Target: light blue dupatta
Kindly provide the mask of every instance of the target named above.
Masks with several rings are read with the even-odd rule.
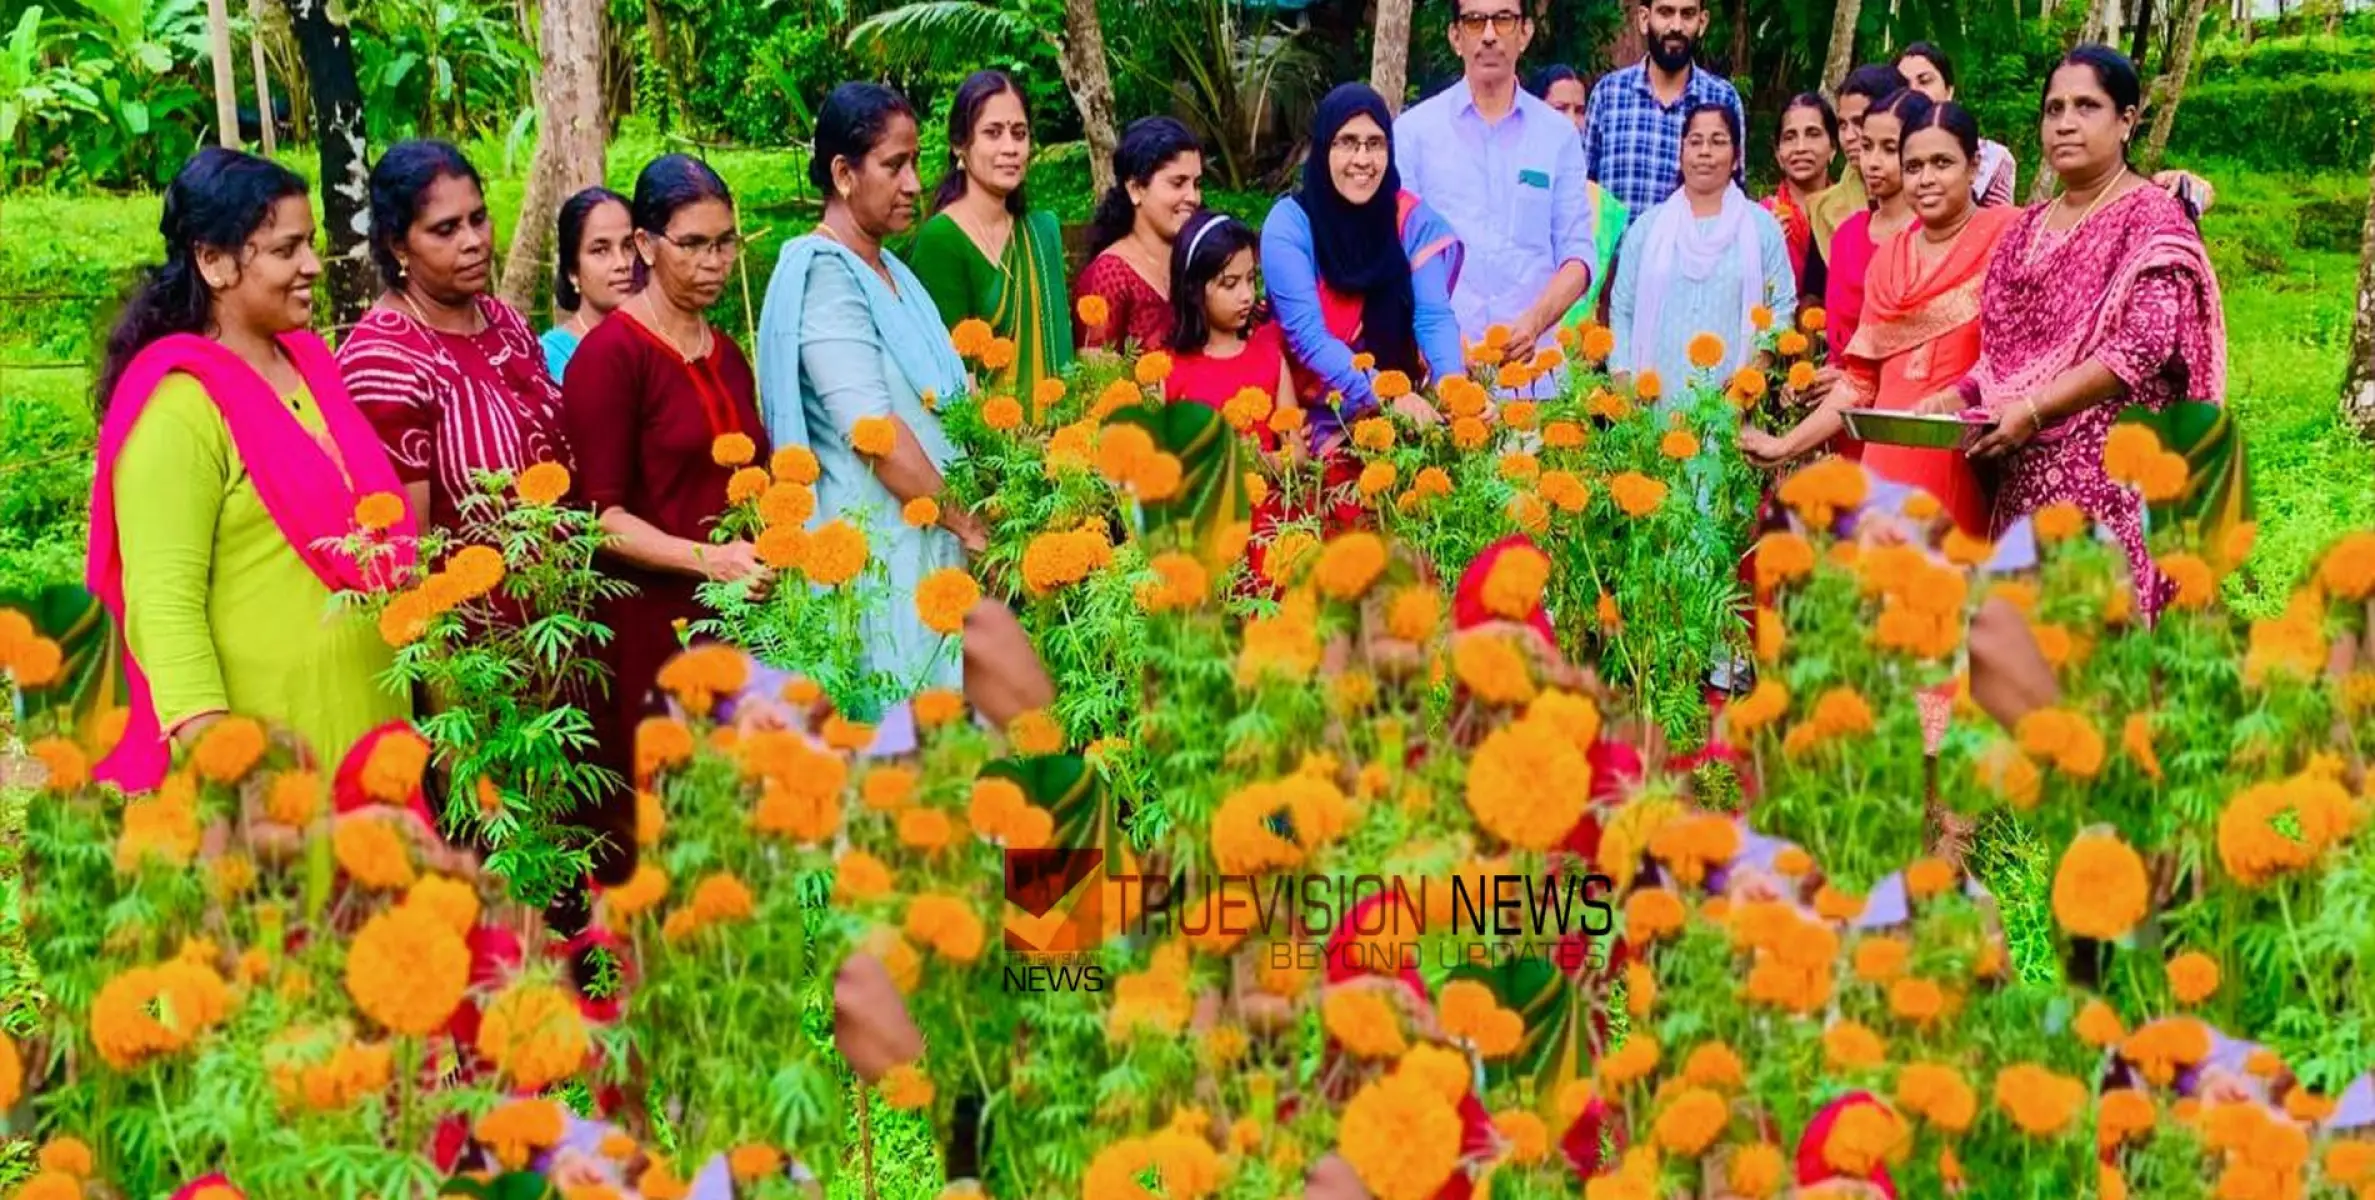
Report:
[[[897,287],[896,294],[860,256],[825,235],[810,234],[789,241],[781,251],[764,300],[757,344],[760,405],[774,447],[797,445],[814,450],[800,384],[800,348],[811,263],[820,255],[843,259],[863,287],[886,360],[916,389],[928,389],[944,400],[968,389],[968,374],[922,281],[901,261],[886,249],[881,256]]]

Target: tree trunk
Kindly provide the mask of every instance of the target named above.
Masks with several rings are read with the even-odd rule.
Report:
[[[2086,23],[2082,28],[2078,41],[2080,44],[2095,43],[2108,44],[2116,38],[2122,27],[2121,8],[2118,0],[2093,0]]]
[[[2362,258],[2358,278],[2355,322],[2342,399],[2344,416],[2365,438],[2375,442],[2375,162],[2371,162],[2369,184],[2369,206],[2362,233]]]
[[[602,81],[604,61],[604,0],[545,0],[537,40],[541,65],[534,85],[539,112],[538,138],[529,169],[529,179],[501,276],[499,294],[506,303],[524,312],[531,306],[544,263],[556,211],[566,197],[603,181],[605,140]]]
[[[1370,84],[1386,101],[1390,111],[1398,113],[1405,102],[1408,91],[1409,54],[1412,30],[1413,0],[1377,0]]]
[[[356,322],[376,292],[366,244],[369,191],[365,132],[352,46],[345,23],[332,19],[327,0],[285,0],[308,80],[324,213],[323,230],[328,253],[325,262],[333,325],[342,330]]]
[[[1857,26],[1863,0],[1836,0],[1833,26],[1820,84],[1826,90],[1835,89],[1853,68]]]
[[[227,0],[207,0],[207,16],[218,127],[218,145],[236,149],[241,145],[236,103],[236,78]]]
[[[1728,77],[1747,90],[1754,77],[1750,62],[1749,12],[1747,0],[1732,0]]]
[[[2129,57],[2144,80],[2148,84],[2151,78],[2146,64],[2151,42],[2154,14],[2154,0],[2138,0],[2136,24],[2132,38]]]
[[[2187,85],[2205,7],[2205,0],[2184,0],[2184,8],[2171,43],[2161,82],[2165,84],[2163,99],[2154,113],[2144,160],[2147,174],[2160,168],[2183,94]]]
[[[1079,112],[1088,145],[1093,193],[1100,197],[1114,185],[1112,158],[1118,143],[1113,86],[1097,0],[1064,0],[1063,35],[1058,45],[1060,72]]]
[[[1620,16],[1615,36],[1608,49],[1608,65],[1610,69],[1622,69],[1641,61],[1647,54],[1647,44],[1634,10],[1628,6]]]
[[[689,124],[690,113],[659,0],[644,0],[647,35],[656,64],[662,75],[669,111],[662,123],[663,127]]]
[[[261,142],[264,155],[269,158],[277,154],[277,134],[266,62],[263,0],[248,0],[251,28],[250,44],[255,100],[258,111]]]

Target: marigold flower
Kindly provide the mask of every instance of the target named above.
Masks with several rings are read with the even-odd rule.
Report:
[[[1553,470],[1542,474],[1538,488],[1541,498],[1562,512],[1572,514],[1582,512],[1588,505],[1592,496],[1588,486],[1572,473],[1564,470]]]
[[[1874,1068],[1882,1064],[1886,1057],[1885,1047],[1877,1035],[1864,1025],[1853,1021],[1840,1021],[1828,1027],[1822,1036],[1826,1062],[1834,1070],[1853,1070]]]
[[[2155,1104],[2149,1093],[2135,1088],[2112,1088],[2104,1091],[2098,1101],[2096,1115],[2098,1144],[2104,1147],[2114,1147],[2151,1129],[2159,1120]]]
[[[1901,938],[1882,935],[1870,935],[1859,941],[1852,955],[1853,968],[1857,979],[1870,983],[1887,983],[1902,976],[1910,959],[1911,946]]]
[[[1608,492],[1627,516],[1637,518],[1645,516],[1657,509],[1666,497],[1667,488],[1664,483],[1632,471],[1625,471],[1608,480]]]
[[[2149,901],[2149,883],[2141,856],[2114,833],[2092,832],[2080,834],[2065,852],[2056,871],[2050,899],[2057,922],[2073,935],[2111,941],[2127,933],[2146,913]]]
[[[1458,416],[1453,419],[1450,426],[1454,447],[1468,452],[1481,448],[1489,438],[1489,427],[1479,418],[1472,416]]]
[[[1662,437],[1658,448],[1663,457],[1676,461],[1691,459],[1699,453],[1700,444],[1697,438],[1687,431],[1679,428],[1668,430]]]
[[[1101,295],[1091,293],[1083,296],[1076,302],[1075,311],[1083,325],[1091,329],[1101,329],[1109,322],[1110,316],[1108,301]]]
[[[816,529],[811,536],[803,569],[811,581],[829,587],[844,584],[856,578],[868,563],[870,551],[865,533],[842,519],[835,518]]]
[[[756,445],[749,436],[738,432],[729,432],[716,436],[711,445],[711,456],[714,463],[720,467],[737,468],[752,462],[756,453]]]
[[[509,1170],[523,1170],[536,1153],[557,1144],[566,1133],[565,1114],[556,1102],[544,1099],[520,1099],[507,1102],[479,1119],[471,1131],[475,1139],[494,1153],[499,1162]]]
[[[1364,1085],[1345,1106],[1338,1127],[1338,1153],[1350,1164],[1370,1194],[1381,1200],[1424,1200],[1435,1195],[1458,1168],[1461,1149],[1461,1119],[1454,1104],[1413,1076],[1394,1074]]]
[[[1148,565],[1157,577],[1157,581],[1140,585],[1136,594],[1141,607],[1152,614],[1193,609],[1204,602],[1210,591],[1210,573],[1194,555],[1168,550],[1155,556]]]
[[[2128,1035],[2119,1045],[2119,1055],[2137,1068],[2146,1080],[2157,1086],[2168,1086],[2180,1071],[2197,1065],[2209,1057],[2213,1047],[2211,1031],[2203,1022],[2189,1017],[2165,1017],[2147,1023]]]
[[[226,716],[208,727],[193,750],[192,763],[202,778],[229,786],[241,782],[261,760],[268,746],[268,741],[261,725],[247,717]]]
[[[1509,637],[1497,634],[1469,633],[1456,637],[1453,642],[1453,668],[1461,683],[1485,703],[1503,705],[1523,704],[1536,694],[1527,657]]]
[[[1668,1101],[1656,1118],[1652,1128],[1652,1141],[1659,1147],[1689,1158],[1695,1158],[1704,1153],[1723,1131],[1730,1118],[1729,1106],[1720,1094],[1703,1087],[1687,1087]]]
[[[1367,464],[1363,467],[1357,480],[1357,489],[1364,499],[1372,499],[1391,489],[1396,481],[1397,471],[1393,463],[1386,461],[1375,461]]]
[[[1711,1041],[1697,1046],[1685,1060],[1682,1077],[1685,1083],[1722,1091],[1726,1090],[1737,1091],[1745,1086],[1745,1067],[1738,1054],[1725,1042]]]
[[[828,791],[811,786],[796,786],[774,776],[763,779],[760,795],[751,818],[752,829],[760,834],[779,836],[800,844],[815,844],[829,839],[841,828],[842,810],[837,790]]]
[[[153,795],[131,800],[126,804],[114,856],[115,869],[120,873],[131,874],[153,861],[174,867],[186,866],[198,850],[200,841],[195,784],[185,775],[174,775]]]
[[[1722,339],[1715,334],[1704,332],[1695,335],[1687,342],[1686,355],[1692,366],[1702,369],[1711,369],[1723,361],[1726,348]]]
[[[370,532],[382,532],[392,528],[406,516],[406,505],[402,496],[391,492],[375,492],[362,497],[357,502],[353,512],[353,522],[357,527]]]
[[[548,984],[519,983],[498,994],[482,1016],[475,1047],[518,1089],[537,1091],[573,1076],[582,1068],[591,1044],[576,1001],[561,989]]]
[[[2018,1063],[1997,1073],[1994,1088],[1994,1101],[2023,1132],[2033,1137],[2050,1138],[2062,1132],[2082,1109],[2088,1097],[2088,1088],[2079,1080],[2056,1073],[2032,1063]]]
[[[1624,911],[1624,924],[1627,940],[1637,945],[1648,943],[1679,932],[1685,919],[1685,911],[1679,898],[1670,890],[1662,888],[1645,888],[1632,893],[1627,899]]]
[[[367,890],[388,891],[409,887],[416,879],[408,842],[390,820],[358,816],[337,822],[333,834],[333,851],[340,869],[359,886]]]
[[[979,585],[962,567],[947,567],[933,572],[917,584],[914,601],[918,615],[927,628],[940,634],[952,636],[962,632],[967,617],[982,597]]]
[[[1859,1179],[1869,1179],[1887,1163],[1901,1159],[1909,1146],[1911,1131],[1893,1110],[1879,1103],[1850,1105],[1840,1112],[1822,1146],[1822,1155],[1825,1165]]]
[[[2167,965],[2167,975],[2174,995],[2181,1004],[2192,1005],[2200,1003],[2216,992],[2222,980],[2217,960],[2197,951],[2189,951],[2172,958]]]
[[[1531,546],[1519,545],[1507,549],[1496,558],[1484,581],[1482,599],[1487,612],[1514,621],[1524,621],[1541,606],[1543,591],[1550,577],[1550,562],[1546,556]]]
[[[1818,371],[1811,361],[1799,361],[1791,364],[1787,372],[1785,383],[1792,392],[1803,392],[1811,388],[1816,382]]]
[[[944,849],[954,838],[954,828],[947,814],[936,809],[917,807],[900,812],[897,819],[897,834],[902,845],[929,855]]]
[[[567,468],[558,463],[546,461],[530,465],[519,474],[514,483],[514,491],[521,503],[535,507],[549,506],[558,503],[567,493],[573,481]]]
[[[979,958],[985,939],[982,923],[969,904],[957,897],[926,892],[910,900],[903,927],[908,937],[931,948],[937,955],[961,963],[970,963]]]
[[[1661,1047],[1655,1038],[1645,1030],[1636,1029],[1629,1033],[1620,1047],[1600,1060],[1598,1071],[1599,1084],[1603,1089],[1613,1092],[1645,1079],[1656,1069],[1661,1059]]]
[[[1977,1113],[1977,1096],[1961,1072],[1949,1065],[1917,1061],[1907,1065],[1898,1077],[1894,1098],[1900,1107],[1919,1116],[1942,1131],[1951,1134],[1959,1134],[1968,1128]]]
[[[622,886],[604,889],[601,899],[607,913],[617,921],[630,921],[652,910],[666,898],[671,880],[666,871],[650,861],[640,861],[633,876]]]
[[[2015,727],[2015,735],[2021,749],[2026,754],[2047,761],[2062,773],[2080,779],[2091,779],[2099,772],[2105,758],[2106,748],[2101,734],[2085,715],[2058,708],[2045,708],[2026,713]]]
[[[36,1156],[36,1163],[43,1170],[67,1175],[77,1179],[88,1179],[93,1171],[94,1157],[90,1147],[80,1139],[70,1136],[60,1136],[52,1139],[42,1146]]]
[[[1010,722],[1006,731],[1009,743],[1018,754],[1029,756],[1043,756],[1062,753],[1066,739],[1063,729],[1046,710],[1033,709],[1019,715]]]
[[[1611,329],[1593,322],[1581,334],[1579,349],[1584,359],[1594,363],[1603,362],[1614,350],[1614,336]]]
[[[1888,995],[1890,1011],[1893,1016],[1917,1025],[1929,1025],[1944,1013],[1947,999],[1942,989],[1933,981],[1916,978],[1899,978],[1890,985]]]
[[[1164,382],[1172,373],[1173,361],[1165,352],[1156,351],[1143,354],[1134,366],[1133,376],[1141,386],[1154,387]]]
[[[1339,535],[1327,543],[1316,563],[1313,574],[1314,581],[1324,595],[1337,600],[1356,600],[1365,594],[1387,566],[1389,555],[1385,542],[1378,535],[1364,531],[1353,531]]]
[[[961,358],[977,359],[996,336],[987,321],[977,318],[965,318],[952,327],[949,334],[952,347]]]
[[[1112,548],[1101,528],[1046,532],[1034,536],[1025,548],[1021,570],[1026,583],[1033,595],[1042,595],[1082,581],[1091,573],[1110,563]]]
[[[755,900],[748,887],[731,873],[721,872],[708,875],[697,884],[691,899],[692,908],[706,925],[750,919],[755,910]]]
[[[911,708],[914,718],[921,727],[929,729],[949,724],[964,716],[965,704],[962,694],[949,689],[928,689],[917,694],[911,702]]]
[[[401,905],[371,917],[350,943],[344,974],[345,986],[360,1012],[395,1034],[420,1038],[444,1026],[459,1005],[469,981],[470,953],[463,939],[431,912]]]
[[[748,1143],[734,1148],[728,1155],[729,1173],[736,1182],[753,1184],[777,1176],[783,1172],[786,1160],[783,1152],[763,1143]]]

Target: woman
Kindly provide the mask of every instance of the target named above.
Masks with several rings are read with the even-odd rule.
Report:
[[[633,231],[627,199],[606,188],[594,187],[579,192],[563,204],[558,215],[553,301],[556,310],[570,312],[569,319],[547,331],[541,338],[549,373],[556,382],[565,378],[566,368],[584,336],[630,298],[634,281]]]
[[[599,652],[611,680],[609,697],[592,714],[604,762],[623,779],[633,780],[634,730],[648,712],[658,671],[679,648],[678,624],[707,615],[694,592],[702,581],[741,582],[760,589],[769,581],[748,541],[714,542],[710,528],[725,511],[731,467],[716,461],[713,443],[731,433],[751,438],[759,462],[768,454],[751,368],[739,347],[705,319],[725,287],[740,245],[731,193],[711,168],[688,155],[670,154],[651,162],[638,176],[631,206],[638,287],[633,297],[580,343],[562,394],[567,431],[578,456],[574,498],[590,506],[610,540],[605,552],[612,572],[635,591],[602,604],[598,618],[612,633]],[[607,794],[584,823],[610,835],[595,856],[595,879],[610,887],[633,873],[635,804],[629,787]]]
[[[959,453],[924,397],[953,397],[968,391],[968,379],[922,281],[884,246],[912,225],[918,193],[916,119],[906,100],[892,89],[873,83],[846,83],[832,91],[819,115],[810,171],[827,204],[817,230],[786,245],[770,285],[761,321],[767,428],[781,446],[807,446],[820,461],[817,520],[846,519],[866,529],[875,557],[887,566],[892,595],[883,609],[869,614],[868,655],[872,669],[892,674],[907,689],[963,686],[975,708],[999,726],[1052,700],[1053,689],[1012,612],[993,600],[980,601],[966,618],[960,653],[924,623],[908,599],[926,575],[962,565],[986,545],[986,531],[977,517],[946,498],[943,472]],[[871,458],[858,454],[852,439],[859,420],[888,418],[895,434],[891,453]],[[925,497],[938,502],[937,524],[919,529],[901,519],[905,504]]]
[[[1090,259],[1073,284],[1072,295],[1077,302],[1095,297],[1104,310],[1095,324],[1082,317],[1075,303],[1074,343],[1083,349],[1134,344],[1143,350],[1167,349],[1172,331],[1168,279],[1171,251],[1180,229],[1201,206],[1202,151],[1200,142],[1183,124],[1169,117],[1147,117],[1129,125],[1113,155],[1115,183],[1101,198],[1092,219],[1089,245]]]
[[[1916,41],[1900,51],[1894,61],[1907,86],[1926,95],[1935,104],[1944,104],[1955,99],[1954,69],[1950,60],[1932,43]],[[2009,150],[1999,143],[1982,139],[1978,167],[1973,180],[1975,202],[1985,206],[2015,205],[2017,164]]]
[[[1681,157],[1682,188],[1636,221],[1623,242],[1611,307],[1615,345],[1612,368],[1635,377],[1654,371],[1670,399],[1694,381],[1724,380],[1757,355],[1752,310],[1761,306],[1772,312],[1775,328],[1789,328],[1796,310],[1796,281],[1779,223],[1731,182],[1742,144],[1737,116],[1722,104],[1696,104],[1686,116]],[[1723,358],[1711,368],[1694,367],[1687,352],[1691,341],[1702,332],[1722,339]]]
[[[1569,311],[1564,323],[1572,325],[1597,318],[1604,289],[1602,285],[1630,217],[1626,207],[1597,182],[1585,181],[1596,254],[1586,291]],[[1571,66],[1556,64],[1543,68],[1534,78],[1530,90],[1572,121],[1580,137],[1588,114],[1588,85]]]
[[[1744,429],[1741,450],[1755,463],[1773,466],[1810,452],[1837,432],[1846,407],[1911,411],[1941,392],[1950,392],[1979,357],[1979,294],[1988,264],[2019,210],[2002,206],[1979,208],[1970,192],[1968,175],[1977,168],[1979,140],[1977,122],[1957,104],[1910,106],[1902,126],[1903,177],[1920,225],[1891,237],[1877,252],[1867,276],[1863,319],[1839,358],[1846,386],[1835,388],[1822,407],[1784,437]],[[1926,491],[1974,538],[1989,535],[1989,501],[1969,463],[1958,451],[1867,443],[1860,458],[1877,476]]]
[[[2198,233],[2180,201],[2129,168],[2124,153],[2138,121],[2141,88],[2132,64],[2110,48],[2086,44],[2067,54],[2046,85],[2040,131],[2048,162],[2064,186],[2059,200],[2028,210],[2009,231],[1984,280],[1980,308],[1981,357],[1954,392],[1931,401],[1930,412],[1984,406],[2001,424],[1969,446],[1969,455],[2004,471],[1993,508],[1993,525],[2000,530],[2042,505],[2069,500],[2111,530],[2129,554],[2141,607],[2154,612],[2167,590],[2146,549],[2143,507],[2137,494],[2109,480],[2102,451],[2120,410],[2134,404],[2157,410],[2178,399],[2222,404],[2226,370],[2225,333],[2218,283]]]
[[[1828,101],[1818,93],[1810,92],[1793,97],[1781,113],[1775,156],[1782,178],[1773,195],[1761,202],[1783,229],[1801,303],[1818,304],[1824,292],[1825,269],[1838,214],[1821,200],[1833,186],[1828,171],[1837,151],[1838,120]]]
[[[471,163],[453,146],[435,141],[407,141],[391,147],[372,169],[370,251],[385,290],[338,351],[346,389],[379,432],[415,510],[440,530],[462,529],[461,500],[477,492],[480,472],[515,473],[541,461],[571,465],[570,443],[562,427],[559,393],[536,338],[518,312],[489,294],[494,238],[480,180]]]
[[[228,712],[261,719],[291,730],[325,770],[374,727],[409,716],[408,701],[378,684],[394,657],[371,623],[333,605],[333,594],[373,583],[357,564],[325,544],[350,532],[357,499],[401,486],[370,424],[351,403],[327,348],[310,330],[314,284],[321,274],[305,181],[282,166],[232,150],[207,148],[184,165],[167,190],[160,225],[166,261],[143,280],[110,334],[98,382],[100,431],[92,496],[86,583],[124,630],[129,718],[125,733],[95,773],[131,793],[154,789],[170,766],[169,737],[186,745]],[[402,567],[414,525],[409,509],[392,530]]]
[[[1824,298],[1828,333],[1833,346],[1849,345],[1860,322],[1870,264],[1880,245],[1911,227],[1917,221],[1910,195],[1904,190],[1901,145],[1903,127],[1908,120],[1932,106],[1924,94],[1900,87],[1871,104],[1858,123],[1862,152],[1858,158],[1858,173],[1874,207],[1849,217],[1833,238]]]
[[[1355,357],[1366,353],[1377,371],[1400,371],[1415,387],[1392,402],[1396,411],[1419,425],[1438,422],[1441,416],[1414,389],[1420,383],[1463,373],[1462,342],[1449,298],[1464,252],[1449,224],[1402,187],[1392,154],[1391,117],[1381,96],[1363,84],[1344,84],[1322,99],[1311,131],[1316,152],[1305,161],[1300,192],[1276,202],[1264,223],[1261,255],[1270,296],[1297,370],[1298,389],[1310,413],[1314,441],[1324,446],[1349,422],[1378,405],[1372,376]],[[1328,406],[1330,394],[1340,396],[1341,410]]]
[[[1016,348],[1013,388],[1027,396],[1041,380],[1060,376],[1073,357],[1060,232],[1053,214],[1029,210],[1023,188],[1032,142],[1023,93],[1005,73],[987,69],[969,76],[957,91],[950,113],[948,132],[952,161],[933,198],[934,213],[916,233],[912,266],[949,329],[968,318],[981,319]]]

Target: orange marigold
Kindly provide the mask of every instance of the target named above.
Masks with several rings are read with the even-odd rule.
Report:
[[[397,1034],[419,1038],[444,1026],[461,1003],[469,981],[471,955],[463,939],[435,915],[423,909],[401,906],[372,916],[350,942],[344,975],[345,987],[359,1010],[378,1024]]]
[[[589,1037],[577,1004],[568,992],[548,984],[521,982],[499,993],[483,1013],[475,1045],[515,1088],[537,1091],[573,1076],[582,1068],[590,1048]]]
[[[357,815],[337,822],[333,834],[334,856],[341,870],[358,885],[366,890],[389,891],[409,887],[416,879],[408,842],[393,822],[407,818],[378,819],[367,815]]]
[[[353,512],[354,524],[365,531],[382,532],[392,528],[405,518],[406,505],[403,497],[393,492],[375,492],[358,499]]]
[[[940,634],[952,636],[962,632],[967,617],[982,597],[979,586],[966,570],[960,567],[947,567],[933,572],[918,583],[914,597],[917,614],[927,628]]]
[[[1378,535],[1364,531],[1343,533],[1327,543],[1315,565],[1313,579],[1323,594],[1338,600],[1356,600],[1366,593],[1387,565],[1389,553],[1385,543]]]
[[[756,451],[755,443],[749,436],[738,432],[729,432],[718,436],[712,441],[711,450],[712,460],[719,466],[729,468],[739,467],[749,463],[754,459]]]
[[[2114,833],[2089,832],[2080,834],[2066,850],[2055,873],[2050,901],[2057,921],[2073,935],[2111,941],[2123,935],[2145,916],[2149,901],[2149,883],[2141,856]]]
[[[1662,504],[1667,492],[1666,484],[1636,472],[1626,471],[1608,480],[1608,490],[1621,510],[1628,516],[1637,518],[1645,516],[1654,511]]]
[[[1994,1101],[2024,1133],[2041,1138],[2056,1137],[2067,1128],[2086,1103],[2089,1093],[2085,1084],[2032,1063],[2020,1063],[1999,1071],[1994,1084]]]
[[[1413,1076],[1394,1074],[1365,1084],[1345,1106],[1337,1128],[1338,1151],[1371,1194],[1381,1200],[1426,1200],[1437,1193],[1458,1168],[1461,1151],[1461,1119],[1454,1104]]]
[[[1723,1131],[1730,1118],[1729,1106],[1720,1094],[1702,1087],[1687,1087],[1673,1097],[1658,1114],[1652,1129],[1652,1139],[1657,1146],[1694,1159],[1705,1151]]]
[[[572,478],[567,468],[558,463],[547,461],[531,465],[520,473],[514,484],[514,490],[521,503],[531,506],[548,506],[559,502],[568,492],[572,484]]]
[[[870,553],[867,538],[862,531],[839,517],[815,529],[810,539],[804,570],[810,580],[829,587],[841,585],[855,578],[867,565]]]
[[[1722,362],[1726,349],[1723,340],[1715,334],[1703,332],[1693,336],[1686,345],[1687,358],[1693,366],[1702,369],[1710,369]]]

